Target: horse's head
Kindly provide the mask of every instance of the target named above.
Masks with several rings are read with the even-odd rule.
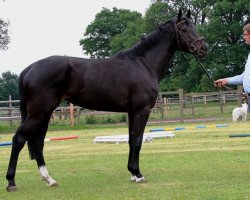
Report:
[[[191,20],[191,14],[190,9],[188,12],[186,16],[182,16],[182,11],[180,10],[177,18],[173,21],[176,34],[176,37],[178,45],[179,50],[190,53],[194,54],[198,57],[202,58],[203,57],[207,54],[208,49],[208,45],[204,40],[202,37],[200,37],[192,21]]]

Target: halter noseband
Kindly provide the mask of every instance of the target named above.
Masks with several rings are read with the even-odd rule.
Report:
[[[186,19],[184,20],[183,20],[177,23],[177,24],[173,22],[174,23],[175,33],[176,31],[176,36],[179,48],[180,48],[180,50],[182,49],[180,44],[179,37],[180,36],[186,43],[190,52],[193,53],[197,50],[195,45],[193,45],[197,42],[205,40],[201,37],[198,38],[198,39],[191,43],[189,42],[188,41],[181,32],[178,28],[178,25],[186,21],[189,21]]]

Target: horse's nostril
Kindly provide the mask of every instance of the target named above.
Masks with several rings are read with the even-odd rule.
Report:
[[[200,49],[203,51],[207,51],[208,50],[208,46],[206,45],[202,45]]]

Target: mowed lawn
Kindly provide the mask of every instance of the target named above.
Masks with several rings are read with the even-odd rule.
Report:
[[[249,122],[229,123],[229,127],[221,128],[212,128],[217,123],[211,124],[211,128],[198,129],[193,127],[197,124],[151,125],[146,127],[146,133],[152,128],[161,127],[168,128],[180,126],[187,128],[185,130],[175,131],[176,137],[171,139],[155,139],[150,143],[144,143],[141,150],[140,165],[141,170],[147,181],[143,183],[134,183],[130,181],[130,174],[127,170],[128,144],[124,143],[118,144],[93,144],[92,140],[96,136],[122,134],[126,134],[127,126],[90,126],[84,129],[75,131],[49,131],[46,138],[76,135],[81,137],[75,140],[57,141],[46,142],[44,152],[48,169],[52,177],[59,183],[58,187],[48,187],[45,182],[42,182],[35,161],[30,161],[26,145],[21,153],[17,168],[16,181],[19,192],[11,193],[6,192],[7,182],[5,178],[11,147],[0,147],[0,200],[8,200],[22,199],[26,200],[51,199],[127,199],[172,199],[180,200],[205,199],[212,200],[223,199],[227,200],[231,199],[244,200],[250,199],[250,137],[240,138],[229,138],[230,134],[250,133],[250,126]],[[0,142],[11,140],[12,134],[0,135]]]

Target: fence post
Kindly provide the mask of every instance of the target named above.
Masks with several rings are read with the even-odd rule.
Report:
[[[169,109],[167,105],[167,100],[165,96],[163,99],[163,115],[164,117],[167,116],[167,110]]]
[[[77,106],[76,109],[76,123],[74,124],[79,125],[80,119],[80,117],[81,111],[79,106]]]
[[[207,98],[204,94],[203,99],[205,106],[207,103]]]
[[[238,107],[241,107],[242,105],[242,96],[241,95],[243,91],[243,89],[242,85],[238,85],[237,88],[237,95],[238,103]]]
[[[219,99],[220,103],[221,113],[225,112],[223,110],[223,98],[224,92],[221,90],[220,89],[219,95]]]
[[[180,122],[183,122],[184,120],[184,103],[183,96],[184,98],[183,89],[179,89],[179,93],[180,107]]]
[[[74,126],[74,105],[70,103],[70,118],[71,126]]]
[[[10,122],[10,126],[14,125],[13,124],[13,122],[11,118],[13,116],[12,107],[12,97],[13,96],[9,95],[9,112]]]
[[[194,116],[194,99],[193,92],[191,92],[191,104],[192,112],[192,116]]]
[[[160,103],[161,115],[162,120],[164,117],[164,102],[163,101],[162,94],[160,94],[160,98],[159,99]]]

